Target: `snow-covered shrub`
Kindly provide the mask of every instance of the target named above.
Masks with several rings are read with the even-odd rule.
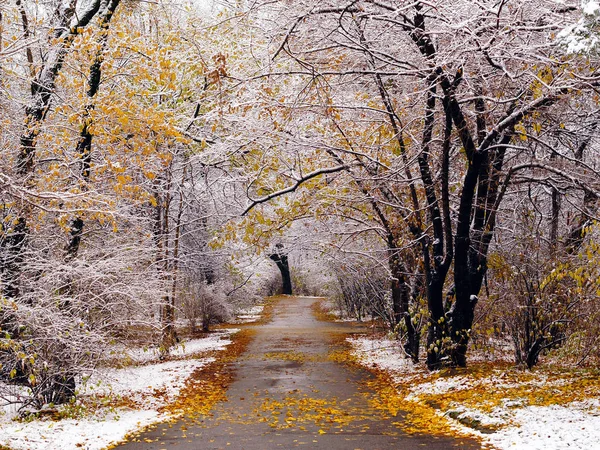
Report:
[[[560,349],[564,360],[573,359],[580,362],[597,352],[598,321],[600,314],[597,303],[597,294],[600,283],[600,274],[598,270],[598,245],[591,235],[587,237],[580,251],[575,255],[550,256],[545,242],[530,235],[521,237],[511,246],[506,245],[492,254],[489,261],[491,294],[488,301],[499,323],[493,334],[499,336],[502,331],[506,332],[512,341],[516,364],[531,368],[537,364],[540,357],[552,350]]]
[[[558,40],[565,46],[568,53],[587,53],[597,51],[600,43],[600,3],[596,0],[582,0],[581,3],[582,16],[577,22],[564,29],[558,36]]]
[[[27,386],[26,394],[22,399],[22,405],[38,409],[48,404],[66,403],[76,393],[76,382],[81,375],[94,369],[103,358],[110,342],[126,339],[132,329],[153,334],[158,331],[158,324],[152,314],[160,308],[154,301],[161,298],[162,284],[159,275],[149,263],[152,259],[151,246],[133,247],[125,244],[122,236],[92,229],[87,242],[81,249],[77,258],[65,260],[60,243],[44,241],[32,241],[28,248],[22,272],[20,295],[13,299],[4,298],[0,304],[0,378],[4,383]],[[47,251],[44,258],[35,257],[43,244],[60,251]],[[99,245],[93,236],[94,231],[103,237],[103,245]]]
[[[228,300],[222,283],[208,284],[204,281],[187,283],[183,296],[184,302],[184,313],[192,333],[196,330],[197,321],[199,320],[201,325],[202,331],[208,332],[211,324],[223,322],[231,319],[232,309],[232,305]]]
[[[379,318],[392,327],[394,322],[390,293],[389,275],[382,267],[370,265],[363,261],[355,261],[351,266],[347,260],[346,264],[335,266],[335,272],[340,289],[340,297],[339,302],[342,307],[342,311],[349,317],[353,317],[360,321],[368,317]]]

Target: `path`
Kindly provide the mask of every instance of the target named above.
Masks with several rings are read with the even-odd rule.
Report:
[[[351,326],[318,321],[312,314],[311,305],[317,300],[304,297],[289,297],[281,300],[274,306],[273,319],[269,324],[256,326],[256,335],[245,353],[234,363],[235,379],[227,391],[227,401],[216,406],[212,416],[198,420],[184,419],[173,424],[164,424],[140,436],[142,442],[133,442],[117,447],[124,450],[176,449],[181,450],[204,449],[286,449],[300,447],[334,450],[359,449],[369,450],[384,449],[411,449],[415,448],[440,449],[458,448],[471,449],[480,448],[475,442],[423,436],[404,435],[394,423],[402,422],[402,416],[386,417],[382,410],[371,406],[377,394],[367,388],[364,382],[372,374],[334,361],[330,356],[339,343],[339,334],[355,331]]]

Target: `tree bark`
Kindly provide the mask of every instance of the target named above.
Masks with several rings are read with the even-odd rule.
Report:
[[[88,88],[87,95],[90,100],[89,104],[85,106],[83,113],[82,128],[81,126],[80,136],[76,145],[76,152],[79,156],[81,160],[80,175],[81,180],[84,186],[88,183],[91,173],[91,150],[93,138],[91,131],[92,120],[90,114],[94,107],[93,100],[99,90],[101,81],[102,68],[110,24],[116,10],[121,0],[113,0],[108,2],[102,12],[102,16],[100,22],[101,35],[99,39],[100,46],[95,55],[94,60],[90,68],[88,80]],[[71,238],[67,248],[67,258],[75,258],[78,253],[84,225],[84,221],[81,217],[77,217],[71,220]]]
[[[268,257],[275,262],[277,266],[281,273],[282,279],[282,294],[287,295],[292,295],[292,288],[291,277],[288,260],[288,256],[283,253],[283,244],[276,244],[276,251]]]
[[[19,277],[21,272],[20,268],[23,261],[23,251],[28,233],[27,225],[24,219],[19,218],[14,226],[10,229],[6,230],[4,224],[2,224],[2,238],[0,241],[0,249],[2,253],[2,257],[0,269],[2,282],[2,291],[4,296],[10,299],[19,297],[20,289]]]
[[[392,300],[392,304],[394,316],[394,324],[397,328],[403,321],[406,328],[407,335],[407,339],[404,345],[404,349],[407,356],[415,363],[419,361],[419,356],[420,336],[413,323],[410,312],[411,294],[411,290],[406,280],[406,269],[400,260],[400,256],[397,249],[393,248],[388,248],[389,258],[389,264],[392,276],[391,286]],[[394,245],[389,246],[394,247]]]

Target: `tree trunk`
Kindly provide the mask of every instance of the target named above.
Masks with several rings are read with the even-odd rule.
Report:
[[[445,348],[446,344],[445,340],[448,338],[448,329],[443,304],[443,286],[444,280],[435,274],[431,274],[428,281],[427,291],[428,305],[430,316],[428,327],[427,342],[427,366],[429,370],[438,370],[442,367],[443,359],[446,353]]]
[[[23,251],[28,233],[28,229],[24,218],[19,218],[13,228],[6,230],[4,224],[2,227],[2,238],[0,242],[0,248],[2,252],[2,257],[0,269],[2,284],[2,292],[5,297],[10,299],[19,297],[20,290],[19,285],[20,268],[23,260]]]
[[[391,290],[392,296],[392,304],[394,315],[394,324],[396,327],[404,321],[406,327],[407,339],[404,345],[404,349],[407,355],[411,358],[414,363],[418,362],[420,340],[411,318],[410,311],[410,303],[411,299],[410,292],[410,288],[406,281],[405,269],[403,265],[400,261],[395,249],[389,249],[390,254],[389,261],[390,267],[392,274]]]
[[[204,314],[202,318],[202,331],[206,333],[210,331],[210,315],[206,314]]]
[[[555,258],[557,249],[558,248],[559,234],[558,228],[559,228],[560,201],[560,195],[557,189],[554,186],[552,189],[552,208],[550,226],[550,252],[553,258]]]
[[[91,173],[91,152],[93,137],[91,131],[92,121],[90,117],[90,113],[94,108],[93,100],[99,90],[101,81],[102,68],[110,24],[112,18],[121,0],[112,0],[106,5],[106,9],[102,13],[100,24],[101,33],[100,40],[100,47],[96,53],[88,77],[88,88],[87,95],[90,100],[89,104],[85,106],[82,117],[82,125],[79,138],[76,147],[76,152],[81,160],[80,175],[84,188],[89,180]],[[76,217],[71,222],[71,238],[67,248],[67,258],[75,258],[78,253],[81,240],[84,223],[82,217]]]
[[[282,277],[282,294],[287,295],[292,295],[292,289],[291,276],[288,261],[288,256],[282,253],[283,245],[277,244],[276,248],[276,252],[270,255],[269,258],[275,262],[281,273]]]

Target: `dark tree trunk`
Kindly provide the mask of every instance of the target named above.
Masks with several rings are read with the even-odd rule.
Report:
[[[441,368],[445,354],[444,348],[446,344],[445,341],[448,335],[448,330],[443,303],[443,287],[445,275],[443,279],[433,273],[429,278],[427,289],[428,307],[430,314],[430,319],[428,327],[427,344],[427,366],[429,370],[437,370]]]
[[[566,247],[568,252],[572,254],[577,252],[580,248],[584,240],[585,228],[591,224],[594,216],[595,216],[598,208],[598,196],[593,192],[587,190],[584,194],[583,208],[577,218],[575,219],[566,239]],[[576,151],[575,156],[578,161],[582,161],[585,153],[592,141],[592,137],[596,135],[596,131],[599,123],[594,121],[589,127],[589,135],[581,142]]]
[[[71,223],[70,230],[71,238],[67,247],[67,259],[75,258],[77,255],[83,231],[84,223],[81,218],[75,218]]]
[[[205,280],[207,285],[211,285],[214,284],[215,280],[215,273],[213,268],[210,264],[212,263],[208,262],[208,264],[204,269],[203,271]]]
[[[112,0],[107,4],[106,8],[103,12],[100,24],[101,34],[100,39],[101,45],[95,56],[91,66],[88,81],[88,88],[87,95],[90,100],[93,100],[100,87],[102,71],[102,64],[104,57],[110,24],[112,18],[121,0]],[[90,117],[90,113],[94,108],[94,104],[90,102],[84,109],[83,116],[83,123],[78,141],[76,147],[76,152],[79,156],[81,160],[80,175],[81,179],[85,186],[89,180],[91,173],[92,149],[93,134],[91,132],[92,121]],[[82,217],[75,217],[71,223],[71,239],[67,247],[67,258],[75,258],[78,253],[81,240],[84,223]]]
[[[202,331],[206,333],[208,333],[210,330],[210,316],[208,315],[204,315],[202,319]]]
[[[0,242],[0,249],[2,253],[1,268],[0,266],[2,285],[2,293],[7,298],[17,298],[20,292],[19,285],[20,268],[23,260],[23,251],[28,233],[27,225],[24,219],[19,218],[13,228],[8,230],[2,229],[2,238]]]
[[[283,248],[283,245],[279,244],[276,247],[276,252],[272,254],[268,257],[275,262],[282,275],[282,294],[287,295],[292,295],[292,289],[291,276],[288,261],[287,255],[282,252]]]
[[[163,317],[162,344],[165,354],[179,340],[176,332],[174,324],[175,318],[175,307],[173,302],[174,298],[167,295],[163,297],[164,308],[163,313]]]
[[[434,238],[433,243],[426,239],[421,240],[424,267],[424,271],[426,276],[429,319],[427,341],[427,365],[430,371],[440,369],[446,352],[447,328],[443,299],[443,288],[453,256],[452,243],[452,232],[449,208],[448,189],[448,178],[449,158],[452,124],[447,95],[444,100],[445,122],[443,152],[441,205],[436,191],[429,161],[434,128],[436,95],[437,72],[432,72],[428,78],[428,89],[423,132],[422,150],[417,158],[422,181],[424,186]]]
[[[68,374],[70,375],[57,375],[51,376],[42,382],[40,386],[34,388],[34,394],[36,397],[37,406],[41,408],[45,405],[53,404],[56,405],[67,403],[76,396],[76,385],[75,376]]]
[[[596,215],[598,207],[598,198],[596,194],[590,191],[586,191],[584,194],[583,209],[575,220],[566,239],[566,248],[569,253],[573,254],[579,251],[584,241],[586,227],[592,224],[593,218]]]
[[[540,354],[542,350],[542,344],[544,340],[543,338],[538,338],[536,340],[528,351],[527,355],[526,364],[528,369],[531,370],[538,362]]]
[[[407,334],[407,339],[404,345],[404,349],[407,356],[411,358],[414,363],[418,362],[420,341],[418,333],[412,321],[410,310],[411,295],[410,294],[411,289],[406,280],[405,269],[399,260],[399,256],[394,254],[390,258],[390,264],[393,278],[391,283],[392,303],[394,315],[394,325],[397,326],[404,322]]]

